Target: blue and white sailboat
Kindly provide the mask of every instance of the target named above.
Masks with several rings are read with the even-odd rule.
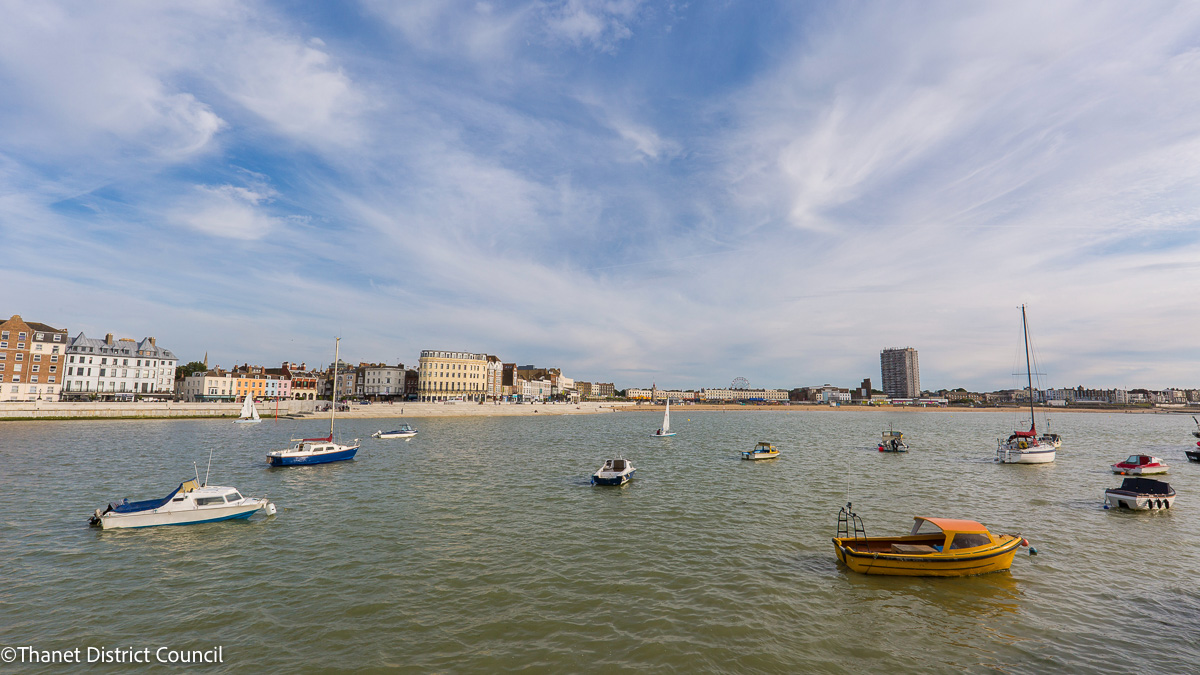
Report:
[[[670,400],[669,396],[666,400],[666,405],[662,427],[652,434],[652,437],[672,437],[676,435],[675,433],[670,431],[670,412],[669,410]]]
[[[345,445],[334,442],[335,415],[337,408],[337,366],[339,359],[340,337],[335,342],[335,353],[332,403],[330,409],[330,432],[328,437],[300,439],[292,439],[297,444],[287,449],[267,452],[268,463],[272,466],[291,466],[320,464],[353,459],[359,447],[359,439],[355,439],[351,445]]]

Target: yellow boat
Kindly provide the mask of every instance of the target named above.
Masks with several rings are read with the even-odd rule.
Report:
[[[767,442],[758,442],[753,450],[745,451],[741,453],[743,459],[752,460],[769,459],[778,457],[779,453],[778,448]]]
[[[890,537],[866,537],[859,517],[850,510],[848,503],[839,515],[838,537],[833,538],[837,558],[853,571],[866,574],[912,576],[970,576],[1009,569],[1018,548],[1029,543],[1019,535],[992,535],[983,524],[969,520],[942,518],[914,517],[914,525],[909,535]]]

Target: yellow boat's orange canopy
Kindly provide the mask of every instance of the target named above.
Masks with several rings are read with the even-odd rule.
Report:
[[[985,526],[975,521],[960,519],[935,518],[915,516],[913,520],[920,521],[926,521],[946,532],[956,532],[987,533],[988,531]]]

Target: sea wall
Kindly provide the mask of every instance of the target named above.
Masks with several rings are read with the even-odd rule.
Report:
[[[56,419],[209,417],[238,417],[241,407],[240,403],[138,401],[134,402],[83,402],[27,401],[23,402],[0,402],[0,419],[36,419],[43,418]],[[278,415],[311,412],[315,407],[315,401],[279,401],[278,406]],[[258,404],[259,413],[264,419],[276,415],[276,403],[272,401]]]

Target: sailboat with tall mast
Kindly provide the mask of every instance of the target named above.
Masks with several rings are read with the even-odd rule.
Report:
[[[676,435],[675,433],[670,431],[670,398],[669,395],[666,399],[666,406],[662,426],[651,436],[656,437],[672,437]]]
[[[253,393],[247,393],[243,405],[239,418],[234,422],[244,424],[252,424],[261,422],[261,418],[254,404],[254,398]]]
[[[340,338],[335,338],[335,352],[333,390],[330,411],[330,428],[328,437],[300,439],[291,439],[297,444],[287,449],[267,452],[268,463],[273,466],[313,465],[353,459],[359,447],[359,439],[355,439],[351,445],[345,445],[334,442],[335,419],[337,407],[337,370],[340,359],[339,354]]]
[[[1034,392],[1032,382],[1032,373],[1027,322],[1025,306],[1021,305],[1026,364],[1027,368],[1027,391],[1030,409],[1030,427],[1028,431],[1015,431],[1005,440],[998,441],[997,451],[995,461],[1000,463],[1029,464],[1049,463],[1055,461],[1058,436],[1051,438],[1038,436],[1034,412]]]

